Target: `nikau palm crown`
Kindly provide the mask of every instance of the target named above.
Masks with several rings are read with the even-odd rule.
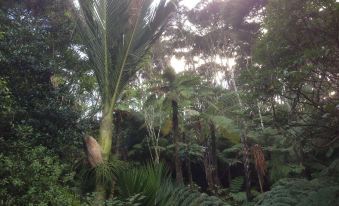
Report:
[[[100,147],[101,145],[104,160],[108,159],[111,148],[112,136],[112,114],[114,107],[119,95],[132,76],[140,69],[139,62],[145,57],[154,41],[160,36],[171,13],[175,8],[175,2],[163,0],[156,4],[151,0],[80,0],[78,13],[80,32],[88,56],[96,77],[99,87],[102,100],[102,120],[100,128]]]

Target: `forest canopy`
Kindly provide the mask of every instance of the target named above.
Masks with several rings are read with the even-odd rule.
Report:
[[[339,2],[334,0],[95,0],[1,0],[0,14],[0,205],[104,206],[179,206],[218,205],[337,206],[339,199]]]

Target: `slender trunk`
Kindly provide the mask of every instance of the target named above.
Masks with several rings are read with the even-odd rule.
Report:
[[[99,142],[101,149],[103,161],[104,163],[108,161],[111,152],[112,142],[113,121],[113,118],[112,111],[109,104],[105,104],[103,109],[102,118],[100,123],[99,134]],[[99,182],[97,182],[96,187],[96,193],[97,197],[95,198],[99,201],[104,201],[106,198],[106,189],[103,183]]]
[[[250,163],[249,148],[247,138],[247,126],[245,121],[242,117],[241,124],[242,129],[241,134],[241,138],[243,157],[243,162],[245,177],[246,193],[246,197],[248,201],[251,199],[251,193],[250,188],[251,184],[250,175]],[[232,82],[234,89],[235,93],[236,93],[240,109],[243,110],[243,105],[235,80],[234,70],[231,73],[232,78]]]
[[[160,159],[159,154],[157,149],[155,149],[154,153],[155,151],[155,160],[154,161],[156,165],[160,164]]]
[[[227,176],[228,182],[228,186],[229,188],[232,180],[231,173],[231,167],[228,163],[227,168]]]
[[[211,160],[212,172],[213,180],[214,184],[219,186],[220,185],[220,181],[218,173],[218,164],[216,148],[216,139],[215,130],[215,126],[211,121],[210,125],[211,139]]]
[[[208,188],[209,191],[213,192],[214,188],[214,181],[212,171],[212,166],[213,166],[212,162],[213,162],[211,154],[211,148],[210,143],[208,137],[204,136],[203,136],[204,144],[205,148],[206,148],[205,150],[203,162],[204,166],[206,179]],[[201,132],[201,135],[203,135],[203,131],[199,131]]]
[[[208,190],[212,192],[214,189],[214,185],[212,173],[210,161],[210,157],[211,159],[209,152],[207,152],[206,154],[205,152],[203,163],[204,164],[205,174],[207,182]]]
[[[272,97],[271,101],[272,113],[273,119],[273,123],[276,127],[277,123],[276,110],[275,109],[274,100]]]
[[[259,102],[257,102],[258,112],[260,120],[260,124],[263,131],[264,130],[264,126],[263,119],[261,112],[261,108],[260,107]]]
[[[179,132],[178,123],[179,125],[178,118],[178,105],[176,101],[172,100],[172,108],[173,112],[172,116],[173,128],[173,138],[175,146],[175,151],[174,155],[175,159],[176,180],[177,183],[179,184],[183,184],[183,178],[181,166],[181,163],[179,155]]]
[[[202,123],[200,119],[199,122],[198,131],[200,135],[200,138],[205,149],[203,157],[203,163],[205,172],[205,176],[207,184],[208,189],[209,191],[213,191],[213,178],[211,174],[210,163],[211,165],[210,146],[208,140],[208,138],[204,135],[202,125]]]
[[[259,184],[261,193],[265,192],[263,190],[263,178],[259,175],[261,174],[257,173]]]
[[[191,161],[190,157],[188,157],[187,164],[188,178],[189,185],[193,186],[192,185],[193,183],[193,179],[191,165]]]
[[[245,177],[245,182],[246,196],[248,201],[251,200],[251,187],[250,170],[250,152],[247,139],[246,133],[246,129],[245,128],[245,132],[242,132],[241,137],[241,141],[243,145],[243,162]]]

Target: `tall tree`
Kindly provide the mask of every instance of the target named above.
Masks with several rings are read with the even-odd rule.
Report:
[[[82,38],[82,43],[86,47],[86,51],[97,80],[99,87],[102,104],[102,117],[99,132],[99,142],[104,163],[108,161],[110,156],[112,144],[113,119],[112,114],[116,103],[121,92],[130,80],[140,68],[139,64],[147,55],[151,46],[161,34],[171,13],[176,7],[175,1],[169,1],[161,0],[158,4],[154,5],[151,0],[120,0],[116,1],[110,0],[85,0],[79,2],[79,9],[75,8],[79,23],[79,34]],[[98,185],[97,188],[102,200],[104,197],[104,190],[102,185]]]
[[[181,184],[183,183],[182,166],[179,152],[180,146],[179,144],[180,142],[181,133],[179,125],[180,119],[179,119],[182,110],[181,109],[193,95],[196,91],[196,86],[199,82],[199,77],[195,76],[188,73],[182,73],[176,74],[174,69],[170,67],[165,68],[162,76],[164,81],[160,88],[154,88],[159,92],[155,94],[157,94],[160,96],[164,95],[164,104],[168,105],[169,108],[171,108],[172,120],[172,132],[174,148],[175,148],[174,155],[176,175],[176,179],[177,183]],[[155,95],[153,93],[153,98]]]

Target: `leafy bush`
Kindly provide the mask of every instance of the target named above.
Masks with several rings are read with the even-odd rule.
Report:
[[[13,105],[13,101],[10,90],[9,89],[7,83],[4,79],[0,77],[0,114],[3,115],[7,114],[7,113],[11,112]]]
[[[71,188],[73,176],[71,173],[64,173],[71,170],[66,164],[61,164],[58,158],[52,154],[43,146],[37,146],[30,148],[31,145],[21,142],[19,143],[14,143],[7,148],[6,153],[0,153],[0,176],[2,177],[0,181],[0,205],[58,205],[56,206],[80,205],[80,201]],[[4,142],[0,141],[2,145]]]

